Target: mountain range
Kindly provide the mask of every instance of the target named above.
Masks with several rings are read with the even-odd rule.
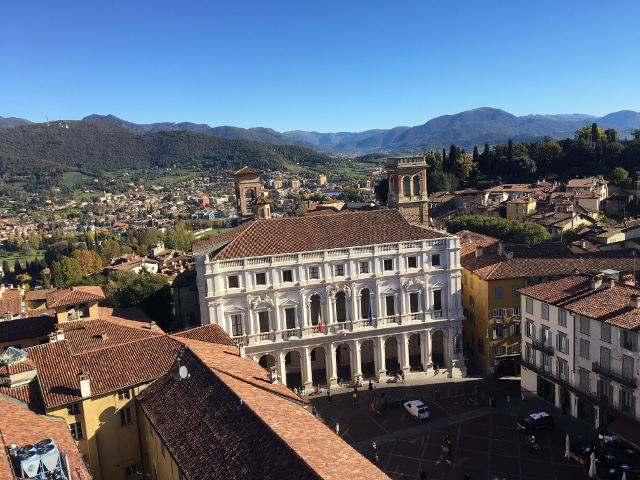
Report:
[[[318,152],[330,155],[351,156],[368,153],[381,153],[399,155],[418,154],[434,150],[448,149],[451,143],[471,151],[474,145],[482,149],[486,141],[491,145],[506,143],[510,137],[517,143],[524,141],[539,141],[545,136],[561,139],[573,137],[576,130],[596,122],[600,128],[615,128],[622,140],[635,129],[640,127],[640,112],[625,110],[598,117],[582,114],[538,115],[516,116],[499,109],[483,107],[451,115],[446,115],[435,118],[422,125],[412,127],[400,126],[390,129],[375,129],[359,132],[322,133],[297,130],[285,132],[278,132],[269,128],[254,128],[246,129],[230,126],[211,127],[205,124],[164,122],[149,124],[136,124],[111,115],[92,115],[85,117],[82,121],[100,121],[112,123],[141,134],[184,130],[231,139],[253,140],[272,145],[291,145],[309,148]],[[8,118],[0,117],[0,128],[8,128],[33,123],[27,120],[13,117]]]

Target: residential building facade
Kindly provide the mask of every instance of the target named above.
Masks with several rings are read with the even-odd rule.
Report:
[[[520,289],[523,315],[522,366],[522,388],[542,397],[551,404],[561,408],[596,427],[605,426],[614,431],[621,421],[637,420],[640,416],[637,388],[640,356],[638,345],[638,335],[640,328],[640,288],[598,276],[580,274]]]

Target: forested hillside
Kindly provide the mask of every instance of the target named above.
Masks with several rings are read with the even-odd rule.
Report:
[[[294,146],[269,145],[254,141],[222,138],[188,131],[166,131],[143,135],[106,122],[78,121],[65,121],[48,124],[36,124],[0,130],[0,176],[7,181],[10,177],[37,174],[54,174],[69,170],[76,170],[89,174],[126,169],[138,169],[156,167],[184,166],[200,164],[204,167],[224,171],[240,168],[245,165],[263,169],[285,169],[285,164],[298,164],[302,166],[326,165],[331,162],[331,158],[308,149]]]

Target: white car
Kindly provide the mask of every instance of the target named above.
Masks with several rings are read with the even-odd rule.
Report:
[[[429,407],[422,402],[418,400],[412,400],[414,401],[409,401],[404,404],[405,409],[416,419],[421,420],[429,417]]]

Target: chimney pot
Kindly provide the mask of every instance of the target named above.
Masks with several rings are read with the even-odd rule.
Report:
[[[602,277],[600,276],[596,276],[592,278],[591,283],[591,289],[594,290],[595,290],[601,287],[602,283]]]
[[[246,358],[246,354],[244,342],[240,342],[238,345],[239,351],[239,356],[242,358]]]
[[[511,251],[507,252],[505,252],[507,260],[513,260],[513,252]]]
[[[630,307],[636,309],[640,308],[640,295],[635,294],[630,296]]]
[[[85,371],[81,371],[78,375],[78,378],[80,386],[81,397],[86,398],[91,396],[90,379],[89,373]]]
[[[481,257],[483,254],[483,248],[481,247],[476,247],[476,257]]]
[[[503,255],[504,253],[504,242],[500,241],[499,240],[498,247],[498,255]]]
[[[158,329],[157,324],[155,321],[151,321],[149,325],[149,328],[152,330],[156,330]]]

